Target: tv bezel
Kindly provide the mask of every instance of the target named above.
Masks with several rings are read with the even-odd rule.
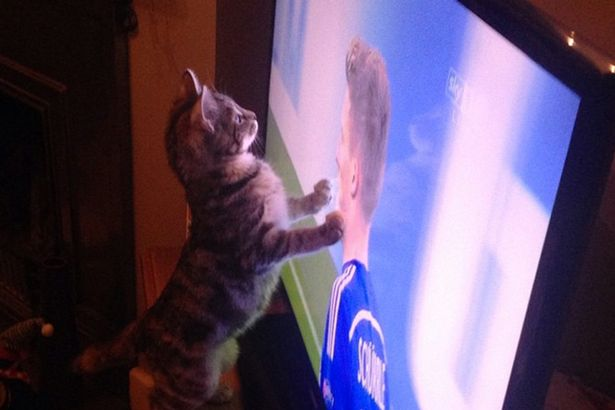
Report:
[[[572,48],[567,44],[565,31],[525,0],[456,0],[485,22],[581,97],[581,102],[561,180],[555,202],[507,389],[503,407],[512,409],[523,408],[543,408],[572,296],[582,265],[609,172],[615,147],[615,75],[608,73],[609,66],[602,60],[590,58],[597,55],[577,41]],[[265,10],[256,17],[261,21],[257,24],[250,6],[244,0],[231,8],[229,4],[218,10],[217,37],[226,41],[217,41],[216,82],[226,91],[237,97],[238,101],[261,114],[261,130],[266,130],[265,118],[267,113],[275,1],[267,0]],[[266,372],[273,379],[283,379],[286,373],[299,369],[312,369],[306,354],[302,354],[303,360],[295,361],[282,371]],[[239,47],[226,47],[228,38],[246,38],[250,40],[249,50]],[[307,380],[303,388],[310,391],[312,396],[320,394],[313,380]],[[283,403],[286,393],[268,390],[267,395],[279,397],[269,402]],[[260,332],[258,338],[277,338],[275,334]],[[258,366],[267,366],[268,360],[257,358]],[[300,403],[287,403],[289,408],[303,408]],[[298,327],[288,327],[287,332],[299,332]],[[267,386],[285,385],[272,380]],[[242,64],[248,52],[250,64]],[[247,88],[246,82],[259,85]],[[255,24],[245,24],[246,20]]]

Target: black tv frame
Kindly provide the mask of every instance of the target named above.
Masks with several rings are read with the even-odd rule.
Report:
[[[580,108],[554,207],[513,366],[503,407],[507,409],[536,409],[543,408],[571,300],[582,265],[609,172],[615,147],[615,75],[609,73],[609,64],[576,39],[573,48],[567,44],[567,33],[546,17],[526,0],[457,0],[510,41],[522,51],[582,97]],[[242,0],[235,2],[218,1],[216,75],[218,88],[233,95],[243,105],[259,113],[261,130],[265,130],[275,1]],[[269,402],[288,408],[320,408],[322,403],[285,403],[288,393],[275,390],[287,384],[284,373],[308,369],[302,374],[311,375],[311,366],[306,354],[298,354],[304,359],[292,361],[282,372],[259,372],[259,378],[266,374],[272,379],[263,385],[270,386],[262,396],[270,397]],[[318,387],[313,380],[306,380],[303,386],[294,387],[306,390],[311,398],[318,394]],[[274,341],[281,336],[270,331],[259,331],[257,326],[256,333],[248,336]],[[251,353],[252,368],[268,364],[266,359],[256,349]],[[285,325],[284,332],[295,332],[300,339],[297,326]]]
[[[579,276],[611,166],[615,144],[615,76],[609,71],[614,69],[588,46],[580,42],[526,1],[470,0],[457,0],[511,42],[523,52],[579,95],[581,99],[580,106],[563,171],[521,334],[503,406],[506,409],[536,409],[543,408],[572,296]]]

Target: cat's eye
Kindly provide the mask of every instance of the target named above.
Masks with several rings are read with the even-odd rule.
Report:
[[[245,117],[241,114],[236,114],[235,117],[235,121],[237,124],[241,124],[243,122],[244,118]]]

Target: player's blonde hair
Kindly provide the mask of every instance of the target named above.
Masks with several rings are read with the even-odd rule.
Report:
[[[381,190],[386,159],[388,131],[390,116],[390,101],[389,84],[384,61],[379,52],[371,47],[359,38],[355,38],[351,43],[346,59],[346,74],[348,93],[350,104],[350,119],[353,131],[349,137],[350,151],[361,164],[361,187],[359,192],[362,210],[366,220],[370,220],[377,205]]]

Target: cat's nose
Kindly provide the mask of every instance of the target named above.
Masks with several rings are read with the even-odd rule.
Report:
[[[256,120],[256,114],[254,112],[247,110],[245,112],[245,118],[248,120]]]

